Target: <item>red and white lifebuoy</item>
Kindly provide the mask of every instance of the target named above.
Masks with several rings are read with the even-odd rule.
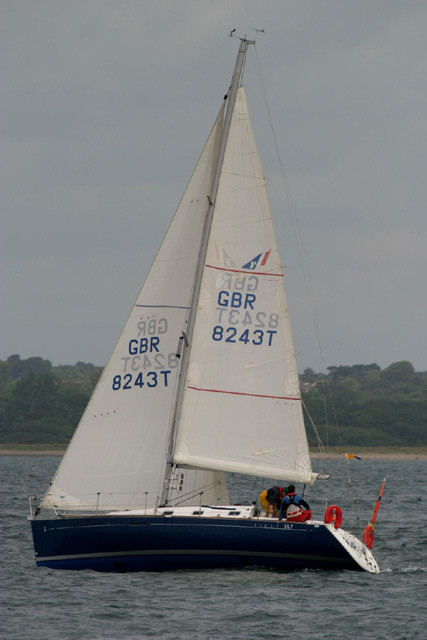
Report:
[[[328,524],[333,522],[336,529],[340,528],[342,521],[342,512],[340,508],[336,505],[331,505],[325,510],[324,522]]]

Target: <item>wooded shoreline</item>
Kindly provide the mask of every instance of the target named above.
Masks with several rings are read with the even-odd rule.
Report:
[[[390,456],[394,458],[427,456],[427,372],[416,372],[410,362],[400,361],[382,370],[376,363],[327,367],[328,374],[320,374],[308,368],[299,376],[305,414],[308,444],[316,459],[318,442],[328,442],[328,458],[342,457],[344,451],[361,456],[365,452],[367,457]],[[61,455],[73,436],[102,370],[91,363],[78,362],[74,365],[52,366],[50,361],[35,357],[24,360],[16,353],[4,362],[0,361],[0,455],[33,455]]]

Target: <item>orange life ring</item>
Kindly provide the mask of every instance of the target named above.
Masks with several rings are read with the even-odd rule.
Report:
[[[372,524],[370,522],[366,527],[363,534],[363,541],[367,548],[371,549],[373,545],[374,535],[375,530]]]
[[[341,527],[342,521],[342,512],[340,508],[336,505],[331,505],[325,510],[324,522],[328,524],[334,522],[334,527],[337,529]]]

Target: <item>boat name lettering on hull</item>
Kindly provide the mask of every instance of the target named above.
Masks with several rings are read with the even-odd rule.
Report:
[[[357,544],[355,544],[354,540],[343,534],[343,537],[345,541],[349,546],[355,550],[360,552],[360,548],[358,548]]]

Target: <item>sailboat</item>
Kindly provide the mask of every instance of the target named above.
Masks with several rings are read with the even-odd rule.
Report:
[[[229,472],[312,485],[319,475],[312,471],[302,409],[296,361],[285,292],[283,271],[274,232],[264,178],[241,79],[247,49],[255,42],[242,37],[230,85],[187,188],[111,356],[45,496],[29,510],[37,565],[60,569],[89,569],[112,572],[257,566],[286,569],[345,569],[378,572],[378,564],[365,544],[329,518],[296,523],[263,516],[256,504],[234,505],[229,501],[225,473]]]

